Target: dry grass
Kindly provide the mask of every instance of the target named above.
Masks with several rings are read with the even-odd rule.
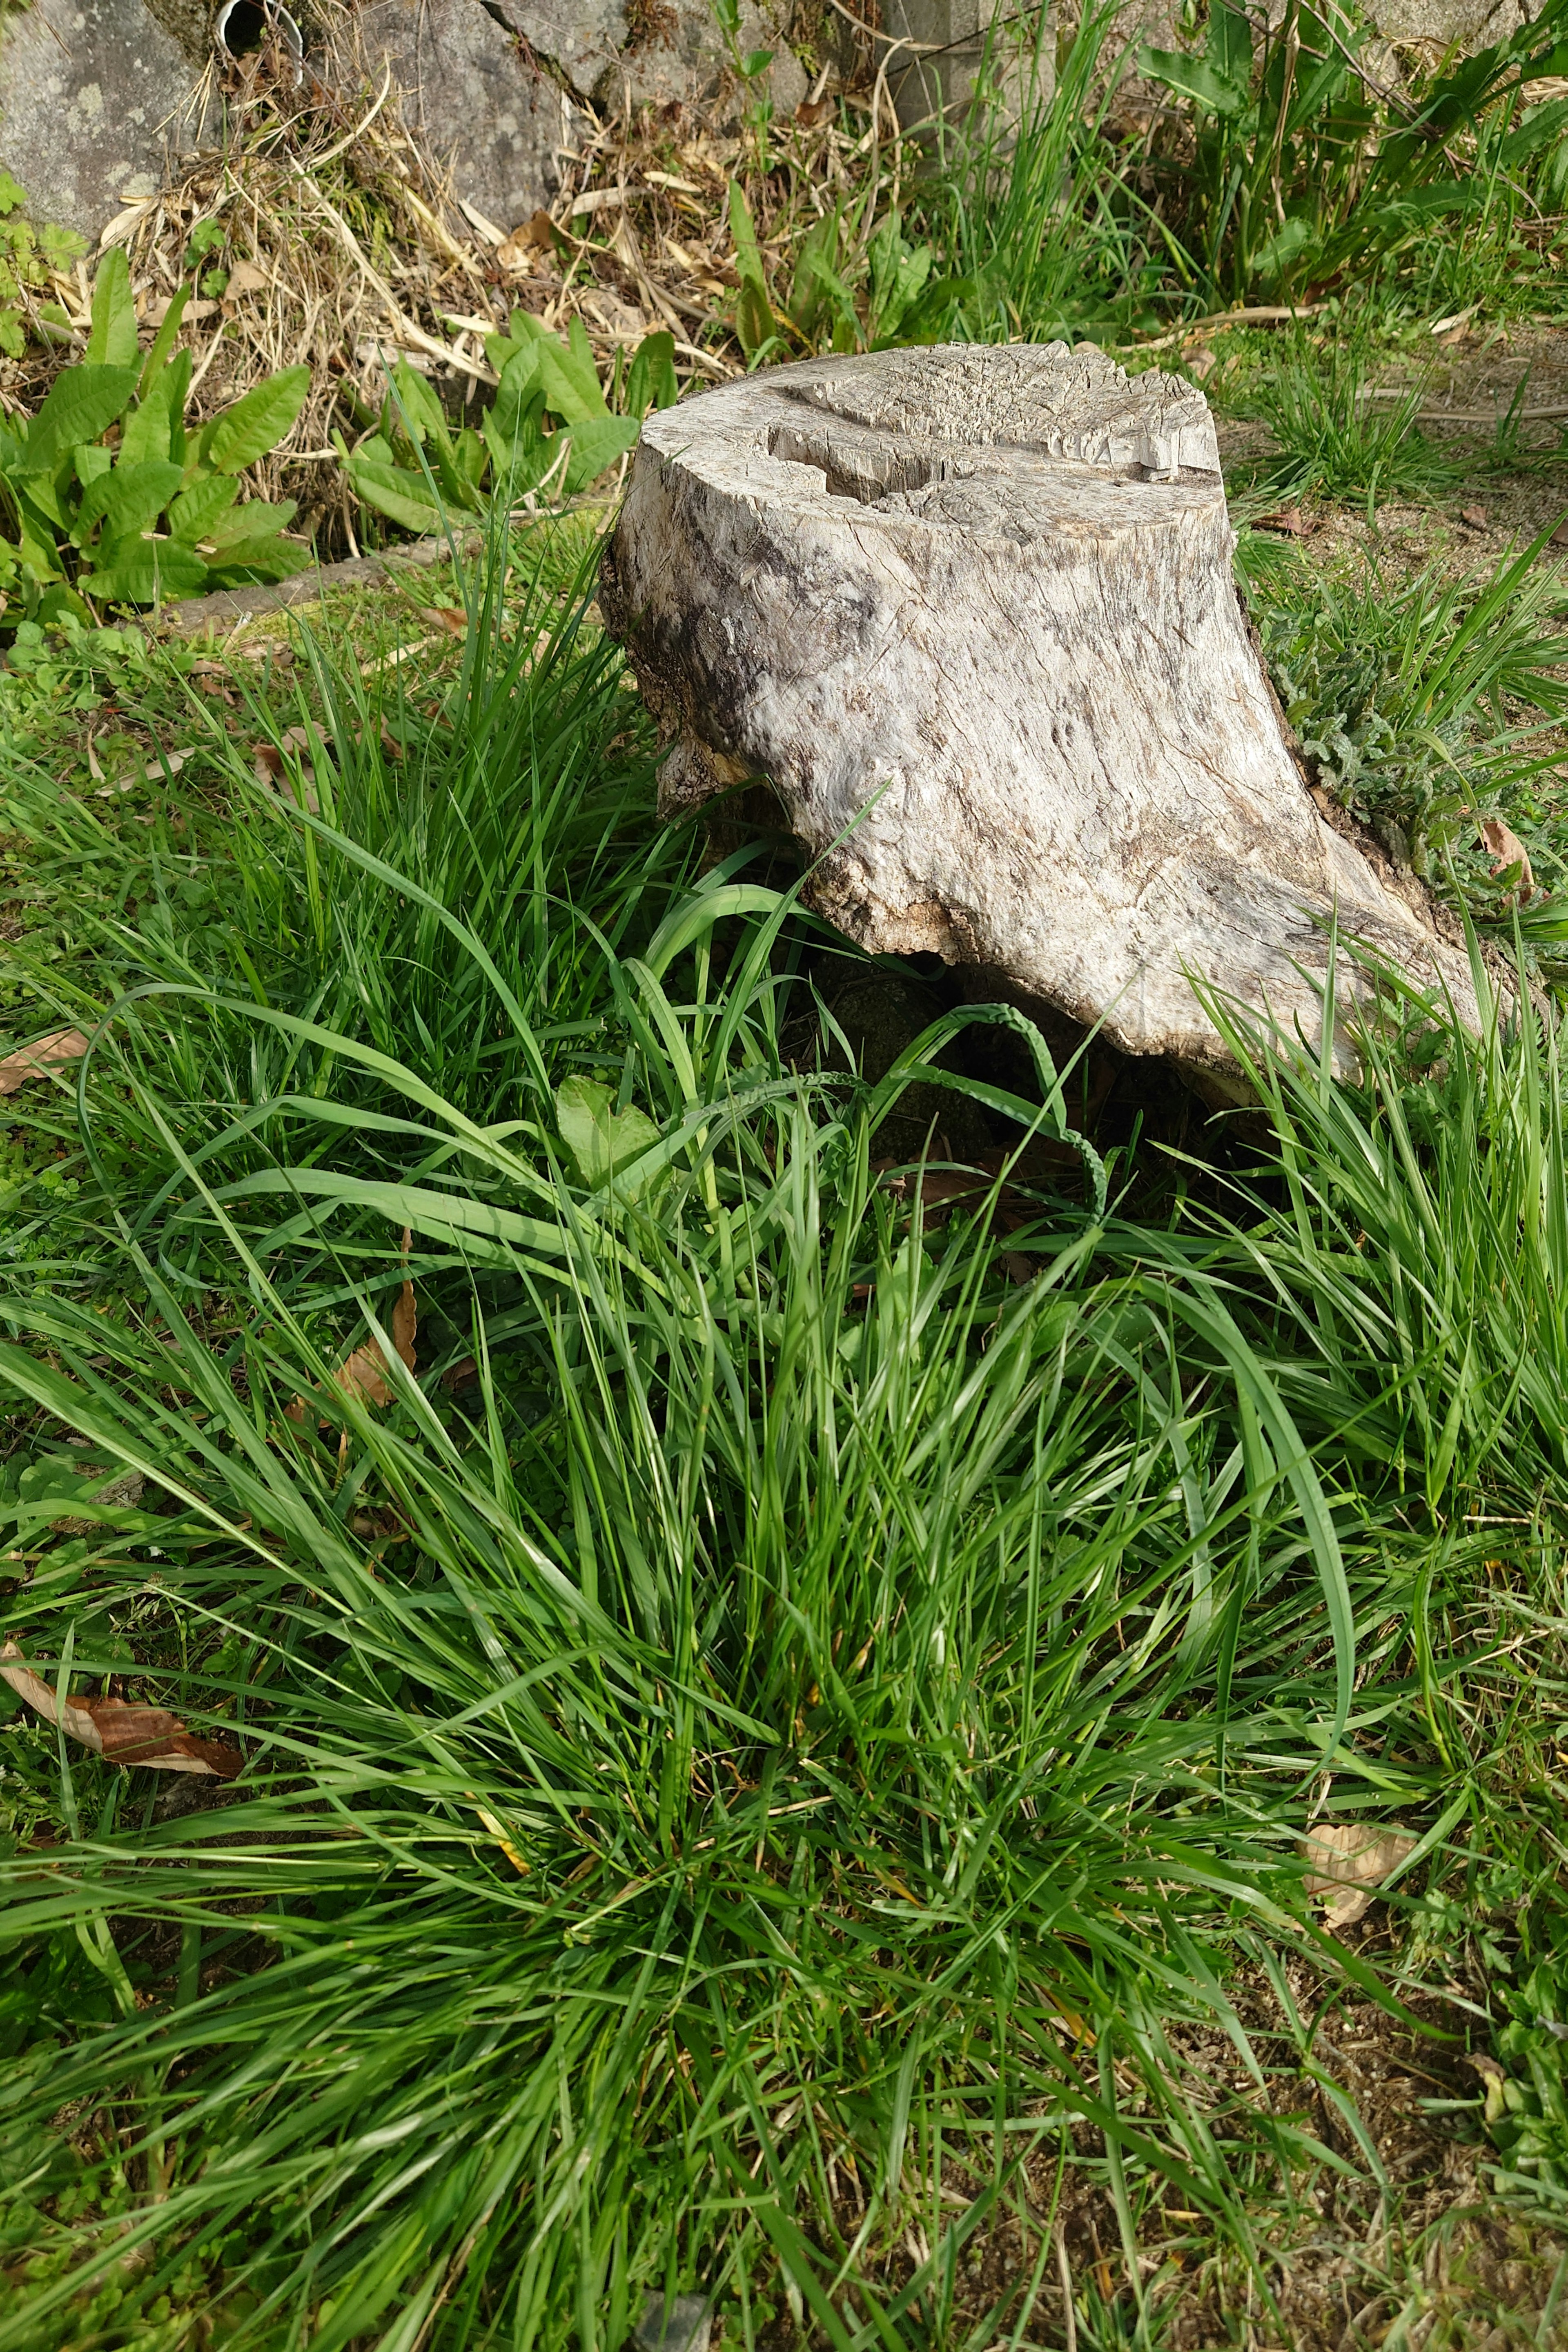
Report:
[[[381,405],[388,364],[403,358],[428,375],[453,414],[474,403],[494,380],[482,344],[519,305],[557,330],[580,318],[607,381],[620,354],[658,328],[674,333],[678,373],[688,383],[724,381],[744,365],[731,326],[736,286],[725,200],[732,178],[744,179],[771,276],[787,288],[794,247],[822,213],[886,177],[895,193],[908,168],[884,79],[800,109],[801,121],[773,128],[763,153],[754,137],[697,130],[683,109],[581,123],[586,135],[562,161],[563,186],[551,210],[522,223],[493,223],[459,203],[450,177],[404,121],[403,92],[386,73],[331,92],[309,74],[299,86],[288,54],[261,52],[226,70],[224,143],[197,152],[156,198],[129,207],[107,228],[99,249],[126,247],[139,310],[150,331],[182,284],[195,284],[185,334],[195,360],[191,414],[199,423],[277,369],[303,362],[313,371],[312,394],[286,443],[252,471],[256,494],[299,500],[300,526],[324,557],[356,551],[355,512],[331,445],[334,432],[353,442]],[[82,355],[96,257],[55,278],[37,299],[65,309],[72,332],[38,331],[21,362],[0,361],[0,408],[31,413],[59,366]],[[334,54],[353,60],[353,19],[338,8]]]

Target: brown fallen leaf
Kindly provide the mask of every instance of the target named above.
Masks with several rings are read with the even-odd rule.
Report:
[[[830,102],[825,99],[799,102],[795,111],[794,121],[801,127],[807,129],[815,128],[826,119],[831,110]]]
[[[360,1345],[329,1376],[331,1383],[345,1396],[355,1397],[379,1409],[393,1402],[394,1393],[385,1378],[389,1364],[379,1340],[374,1337]],[[405,1276],[392,1315],[391,1334],[395,1351],[411,1374],[417,1369],[416,1343],[417,1318],[412,1282]],[[286,1409],[286,1418],[299,1426],[304,1423],[308,1410],[305,1397],[296,1397]],[[405,1259],[411,1241],[411,1230],[405,1228],[402,1238],[402,1253]],[[326,1423],[330,1416],[322,1412],[320,1422]]]
[[[1505,822],[1495,816],[1479,820],[1479,832],[1483,845],[1493,857],[1492,874],[1500,878],[1518,867],[1517,896],[1519,904],[1526,904],[1534,893],[1534,878],[1529,857],[1523,845]]]
[[[1184,352],[1183,364],[1187,373],[1199,382],[1204,382],[1218,364],[1217,356],[1210,346],[1201,343]]]
[[[0,1059],[0,1096],[14,1093],[26,1081],[45,1074],[50,1067],[80,1059],[88,1052],[89,1041],[80,1031],[73,1028],[52,1034]]]
[[[1478,504],[1461,509],[1459,518],[1462,523],[1473,530],[1486,529],[1487,516],[1485,509]]]
[[[1568,516],[1553,530],[1550,544],[1556,545],[1568,544]]]
[[[308,731],[296,726],[287,730],[279,744],[259,743],[254,747],[253,772],[260,783],[297,806],[300,804],[293,778],[289,772],[288,754],[291,750],[299,754],[300,789],[303,793],[303,804],[310,814],[320,814],[320,800],[313,784],[313,768],[310,760],[304,756],[309,741]]]
[[[216,299],[197,299],[187,301],[182,313],[182,324],[187,326],[217,317],[221,306]],[[163,325],[166,318],[174,297],[159,297],[148,305],[145,314],[145,323],[154,329]]]
[[[1299,506],[1291,506],[1256,519],[1255,528],[1304,541],[1311,536],[1318,527],[1316,518],[1307,516]]]
[[[548,213],[542,208],[536,210],[527,221],[514,227],[496,249],[495,258],[499,267],[507,271],[521,271],[531,268],[535,256],[550,249],[553,241],[553,225]]]
[[[252,261],[242,258],[231,270],[222,296],[222,305],[226,310],[249,295],[269,291],[274,282],[268,272]]]
[[[1311,1866],[1304,1883],[1307,1895],[1323,1902],[1326,1925],[1332,1928],[1352,1924],[1365,1913],[1384,1882],[1418,1843],[1416,1836],[1394,1825],[1371,1822],[1326,1823],[1309,1832],[1299,1851]]]
[[[448,1393],[456,1393],[458,1389],[478,1381],[479,1370],[477,1360],[471,1356],[467,1356],[447,1369],[440,1376],[440,1386]]]
[[[445,605],[431,605],[418,608],[421,618],[459,637],[467,635],[468,616],[462,608]]]
[[[54,1688],[21,1663],[24,1653],[14,1642],[0,1647],[0,1675],[26,1704],[74,1738],[110,1762],[231,1779],[243,1770],[244,1758],[234,1743],[187,1734],[182,1722],[167,1710],[114,1699],[58,1699]]]

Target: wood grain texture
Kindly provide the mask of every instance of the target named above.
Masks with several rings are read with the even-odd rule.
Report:
[[[673,814],[752,775],[766,776],[815,863],[806,896],[846,933],[873,951],[922,951],[994,971],[1138,1054],[1164,1054],[1217,1076],[1230,1061],[1187,976],[1315,1038],[1330,917],[1415,981],[1447,985],[1466,1018],[1476,1017],[1468,966],[1320,815],[1304,784],[1238,602],[1213,421],[1198,390],[1155,371],[1131,381],[1092,344],[900,351],[790,364],[698,395],[648,420],[603,573],[601,602],[668,738],[660,805]]]

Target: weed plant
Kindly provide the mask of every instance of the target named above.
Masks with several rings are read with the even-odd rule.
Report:
[[[1116,41],[1121,0],[1104,0],[1085,11],[1056,59],[1053,81],[1043,82],[1038,48],[994,34],[967,121],[944,156],[938,194],[920,201],[917,213],[963,299],[959,314],[968,336],[978,341],[1047,341],[1112,323],[1122,331],[1156,320],[1146,297],[1163,275],[1167,254],[1157,226],[1117,169],[1105,121],[1122,62]]]
[[[1376,396],[1373,337],[1369,317],[1364,311],[1325,334],[1295,330],[1271,366],[1258,373],[1247,392],[1246,404],[1268,428],[1273,446],[1268,455],[1237,468],[1239,484],[1280,499],[1321,499],[1363,502],[1370,521],[1379,503],[1395,498],[1428,498],[1460,479],[1464,461],[1426,438],[1416,422],[1427,388],[1419,379],[1385,402]]]
[[[105,935],[121,992],[50,1008],[105,1013],[71,1106],[32,1115],[78,1158],[84,1192],[57,1213],[55,1279],[9,1281],[0,1372],[14,1405],[8,1632],[53,1675],[106,1676],[245,1743],[247,1767],[218,1814],[193,1811],[20,1719],[5,1729],[11,2072],[0,2095],[5,2252],[25,2352],[193,2296],[233,2345],[619,2346],[651,2290],[710,2293],[743,2344],[795,2315],[840,2348],[1021,2340],[1047,2277],[1068,2171],[1093,2185],[1126,2267],[1136,2340],[1158,2331],[1137,2249],[1173,2200],[1258,2259],[1247,2200],[1324,2158],[1291,2115],[1215,2094],[1184,2053],[1182,2021],[1215,2022],[1264,2080],[1224,1982],[1238,1948],[1376,1982],[1308,1922],[1292,1848],[1328,1766],[1343,1811],[1419,1819],[1425,1870],[1486,1802],[1463,1641],[1492,1511],[1528,1527],[1498,1606],[1510,1631],[1559,1609],[1564,1167],[1556,1045],[1530,1023],[1373,1040],[1362,1088],[1243,1036],[1279,1144],[1250,1195],[1140,1225],[1121,1213],[1041,1039],[1013,1012],[971,1007],[914,1038],[880,1084],[810,1075],[787,1042],[813,1014],[810,925],[736,860],[698,877],[678,836],[647,844],[647,742],[575,598],[539,646],[538,608],[497,567],[473,583],[453,680],[429,713],[316,642],[289,800],[231,769],[236,882],[226,968],[216,932]],[[911,1084],[963,1087],[1005,1134],[1051,1137],[1080,1167],[1003,1239],[989,1212],[928,1215],[918,1169],[889,1183],[880,1136]],[[23,1465],[65,1459],[137,1472],[137,1500],[82,1504],[90,1537],[53,1526]],[[955,1077],[942,1056],[964,1020],[1007,1026],[1036,1073],[1026,1096]],[[1028,2258],[989,2310],[965,2301],[963,2251],[1007,2216]],[[348,1347],[381,1333],[393,1402],[380,1411],[331,1381]],[[416,1371],[384,1339],[405,1271],[419,1304]]]
[[[1254,615],[1289,718],[1322,782],[1361,820],[1378,828],[1400,859],[1435,876],[1455,854],[1479,915],[1498,915],[1483,862],[1462,855],[1465,821],[1499,811],[1526,832],[1542,885],[1552,886],[1562,870],[1562,848],[1531,800],[1537,780],[1558,764],[1557,726],[1568,712],[1568,690],[1560,671],[1568,643],[1561,627],[1568,595],[1560,566],[1542,562],[1551,526],[1531,543],[1506,553],[1481,577],[1457,575],[1439,559],[1403,582],[1389,579],[1374,548],[1331,572],[1312,573],[1297,559],[1278,560],[1252,580]]]
[[[1468,58],[1446,58],[1406,96],[1369,64],[1377,35],[1370,17],[1288,2],[1277,22],[1259,28],[1243,9],[1217,1],[1209,8],[1202,52],[1142,48],[1141,67],[1191,110],[1176,156],[1164,142],[1162,167],[1173,257],[1183,285],[1201,293],[1205,308],[1263,298],[1306,300],[1311,290],[1388,268],[1441,308],[1503,295],[1521,258],[1520,220],[1561,210],[1564,110],[1561,98],[1530,103],[1530,86],[1556,66],[1568,18],[1560,4],[1546,7],[1536,21]]]

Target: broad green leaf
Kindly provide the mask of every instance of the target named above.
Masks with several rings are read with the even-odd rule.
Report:
[[[173,440],[175,425],[181,419],[184,389],[183,372],[168,367],[161,371],[142,400],[123,423],[117,463],[121,468],[150,459],[174,460]]]
[[[61,576],[56,531],[30,512],[28,501],[24,498],[18,499],[19,521],[16,552],[22,567],[35,582],[40,583],[56,581]]]
[[[1299,216],[1287,220],[1278,231],[1252,257],[1252,268],[1259,278],[1267,280],[1275,278],[1315,242],[1312,226]]]
[[[488,441],[490,437],[488,428],[493,423],[503,436],[509,438],[517,431],[519,420],[532,403],[536,407],[541,396],[540,369],[542,346],[536,342],[514,348],[500,368],[495,399],[481,423]]]
[[[1239,88],[1215,71],[1206,61],[1183,53],[1144,46],[1140,52],[1140,70],[1148,78],[1194,100],[1197,105],[1218,116],[1235,116],[1244,111],[1248,104],[1248,92],[1245,86]]]
[[[168,524],[173,538],[190,546],[209,537],[214,527],[235,503],[238,495],[238,484],[233,478],[215,475],[200,479],[179,496],[168,509]]]
[[[428,437],[447,438],[447,422],[439,399],[425,378],[405,362],[398,362],[390,371],[392,389],[388,396],[386,423],[395,424],[411,441],[422,445]]]
[[[268,583],[282,580],[307,569],[317,560],[313,548],[298,541],[286,539],[275,532],[247,540],[217,551],[210,561],[208,578],[212,586],[226,586],[250,582]]]
[[[1385,229],[1394,229],[1457,212],[1468,212],[1474,202],[1473,188],[1467,183],[1453,178],[1402,192],[1394,201],[1380,208],[1373,216],[1374,224]]]
[[[187,547],[171,541],[146,539],[119,541],[104,551],[108,560],[81,580],[82,588],[99,603],[146,604],[197,593],[207,583],[207,567]]]
[[[1498,157],[1504,169],[1515,169],[1544,146],[1562,139],[1568,131],[1568,98],[1560,97],[1529,110],[1521,122],[1502,142]]]
[[[115,453],[99,442],[79,446],[73,453],[72,467],[77,481],[85,490],[101,477],[110,471],[115,462]]]
[[[553,340],[539,344],[539,379],[544,393],[546,408],[563,423],[570,425],[607,416],[608,410],[581,320],[572,320],[572,349]]]
[[[102,258],[94,282],[89,334],[85,355],[86,364],[119,368],[131,366],[138,360],[138,333],[128,258],[122,247],[115,247]]]
[[[839,316],[853,325],[855,321],[854,299],[848,286],[822,255],[812,256],[809,266],[810,273],[828,295]]]
[[[53,481],[47,475],[20,478],[10,485],[12,495],[25,518],[30,516],[37,528],[47,536],[67,535],[69,528],[66,509]]]
[[[1252,31],[1246,16],[1224,0],[1211,0],[1205,46],[1207,61],[1221,82],[1246,94],[1250,88],[1254,55]]]
[[[557,1124],[582,1181],[595,1191],[606,1185],[617,1171],[659,1142],[659,1130],[645,1114],[632,1107],[617,1111],[613,1107],[615,1097],[611,1087],[583,1076],[569,1076],[555,1092]],[[635,1180],[619,1188],[634,1198],[642,1186]]]
[[[482,481],[488,459],[488,455],[482,435],[474,428],[465,427],[459,434],[454,446],[454,462],[458,471],[473,489],[477,490]]]
[[[741,287],[736,311],[736,332],[748,361],[777,336],[777,325],[768,298],[762,256],[748,203],[739,180],[730,184],[728,212]]]
[[[636,445],[641,432],[640,421],[630,417],[607,416],[585,421],[571,428],[571,451],[564,472],[563,489],[569,496],[588,486]]]
[[[175,293],[156,334],[142,368],[139,387],[141,396],[144,401],[169,361],[191,290],[188,286],[183,286]]]
[[[542,481],[560,455],[560,444],[542,434],[543,394],[535,351],[521,351],[505,365],[494,404],[484,417],[481,431],[493,467],[492,495],[504,504]]]
[[[79,546],[101,521],[105,544],[149,530],[168,502],[178,494],[183,470],[165,459],[155,459],[127,467],[121,465],[91,485],[83,497],[73,537]]]
[[[650,332],[637,348],[627,373],[624,396],[625,413],[635,418],[643,418],[650,408],[657,410],[674,405],[679,397],[679,386],[674,368],[674,336],[668,330]]]
[[[738,269],[742,278],[749,276],[763,283],[764,274],[761,253],[750,208],[742,187],[738,180],[731,180],[729,190],[728,215]]]
[[[470,512],[479,504],[474,483],[458,463],[447,418],[437,395],[418,373],[401,362],[392,371],[393,389],[384,407],[384,422],[422,450],[443,499]],[[407,470],[419,474],[418,464]]]
[[[61,456],[82,444],[95,441],[122,413],[134,390],[137,372],[128,367],[82,363],[60,373],[32,421],[18,471],[27,475],[51,473]]]
[[[303,365],[279,371],[237,401],[205,425],[198,442],[199,463],[207,469],[221,474],[236,474],[274,448],[293,425],[310,392],[311,371]]]
[[[747,276],[742,278],[736,310],[736,333],[746,357],[750,359],[777,336],[777,325],[765,291],[760,279]]]
[[[957,278],[942,278],[928,283],[910,306],[889,341],[906,345],[933,342],[942,331],[957,305],[973,299],[978,291],[978,281],[973,275]]]
[[[350,484],[358,498],[405,528],[422,533],[432,530],[440,520],[425,478],[391,464],[354,457],[346,468]]]
[[[812,338],[823,309],[823,283],[816,273],[816,262],[825,260],[830,268],[837,268],[841,226],[841,214],[837,206],[815,224],[800,247],[790,291],[789,305],[791,317],[805,337]],[[870,258],[874,283],[878,266],[878,247],[890,223],[897,236],[896,215],[890,213],[871,241]]]
[[[229,560],[251,561],[244,543],[287,530],[298,512],[298,502],[290,499],[273,503],[255,499],[221,514],[203,536],[204,542],[212,545]]]

